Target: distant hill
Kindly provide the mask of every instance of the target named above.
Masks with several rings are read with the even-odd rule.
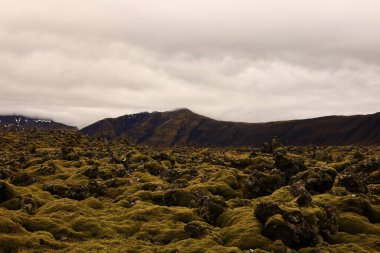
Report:
[[[23,116],[15,115],[11,115],[1,116],[0,114],[0,129],[7,130],[29,130],[33,129],[48,130],[59,130],[63,129],[68,130],[77,130],[77,128],[72,126],[70,126],[50,120],[42,119],[31,118]]]
[[[125,136],[139,144],[158,146],[165,146],[184,145],[218,147],[239,146],[261,146],[264,141],[268,140],[277,135],[285,145],[380,145],[380,113],[368,115],[342,116],[330,116],[310,119],[261,123],[246,123],[219,121],[194,113],[186,108],[173,111],[165,112],[141,113],[112,118],[103,119],[82,129],[82,133],[92,136],[104,136],[111,139]]]

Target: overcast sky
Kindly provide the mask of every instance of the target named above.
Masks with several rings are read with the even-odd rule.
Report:
[[[163,111],[186,107],[196,112],[216,119],[255,122],[304,118],[335,114],[341,115],[374,113],[380,110],[380,1],[372,0],[190,0],[32,0],[0,0],[0,114],[17,113],[48,118],[65,123],[82,127],[99,119],[144,111]]]

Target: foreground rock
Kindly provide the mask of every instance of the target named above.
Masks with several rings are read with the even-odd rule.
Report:
[[[298,249],[303,247],[314,246],[323,240],[330,240],[331,235],[337,232],[338,228],[339,215],[336,209],[328,205],[324,205],[320,207],[313,207],[312,209],[308,209],[289,207],[273,202],[268,202],[266,203],[259,203],[255,209],[254,214],[263,224],[262,234],[267,237],[273,240],[281,240],[286,245],[292,248]]]

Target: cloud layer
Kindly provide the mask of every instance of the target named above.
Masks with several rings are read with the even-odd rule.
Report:
[[[165,0],[161,1],[97,0],[37,0],[31,1],[11,0],[0,0],[0,114],[20,113],[32,116],[46,117],[81,127],[103,118],[144,111],[162,111],[185,107],[202,114],[224,120],[259,122],[340,114],[372,113],[380,110],[380,51],[378,47],[380,43],[380,3],[376,1],[300,0],[279,1],[275,0],[219,0],[201,1]]]

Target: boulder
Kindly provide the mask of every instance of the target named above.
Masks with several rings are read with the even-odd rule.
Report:
[[[108,188],[105,184],[99,181],[94,180],[90,180],[87,186],[89,193],[94,196],[97,197],[103,196],[107,194]]]
[[[266,223],[264,222],[270,217],[277,214],[281,214],[282,212],[282,210],[280,208],[278,203],[271,201],[267,201],[269,202],[259,202],[256,206],[254,210],[254,214],[257,219],[262,223]]]
[[[13,198],[18,195],[17,194],[16,191],[7,183],[4,181],[0,181],[0,203],[2,203],[9,200]]]
[[[84,170],[82,174],[86,176],[90,179],[96,179],[98,177],[99,169],[98,171],[98,166],[95,165],[91,167],[86,169],[87,170]]]
[[[358,174],[351,173],[347,173],[339,178],[339,183],[342,187],[343,185],[347,191],[354,193],[368,193],[369,191],[363,178]]]
[[[27,186],[32,184],[36,182],[37,180],[29,174],[25,173],[16,173],[18,174],[13,174],[11,177],[10,182],[15,185],[20,186]]]
[[[227,206],[223,198],[219,196],[209,195],[207,195],[202,197],[199,210],[198,211],[199,216],[202,218],[208,223],[215,226],[217,222],[218,217],[226,210]]]
[[[38,174],[44,176],[51,175],[55,173],[56,169],[56,167],[54,166],[48,165],[50,166],[42,165],[41,165],[39,169],[37,171]]]
[[[67,198],[69,198],[77,200],[82,200],[87,198],[91,196],[89,192],[88,187],[83,185],[76,185],[78,186],[73,186],[68,189],[67,194]]]
[[[261,149],[264,153],[273,153],[277,150],[276,149],[282,148],[284,147],[277,136],[274,136],[270,142],[264,142]]]
[[[196,198],[189,190],[178,188],[179,189],[166,190],[162,198],[162,202],[161,204],[168,206],[182,206],[187,207],[191,205],[196,202]]]
[[[206,227],[199,222],[195,221],[192,221],[184,226],[184,231],[192,238],[199,238],[207,234],[208,231]]]
[[[303,182],[307,191],[312,194],[321,194],[331,190],[334,183],[337,172],[332,168],[325,167],[327,168],[311,168],[305,171],[300,172],[291,178],[290,183],[295,183],[300,181]]]
[[[43,189],[45,191],[47,191],[51,193],[49,194],[56,195],[62,197],[67,197],[67,192],[68,194],[69,188],[67,186],[59,185],[48,184],[44,184]]]
[[[285,173],[287,181],[293,176],[300,172],[304,171],[307,169],[304,163],[304,160],[300,158],[296,157],[291,157],[287,155],[280,153],[276,153],[274,157],[275,163],[276,168]]]
[[[296,200],[297,205],[301,207],[308,207],[312,205],[312,195],[307,191],[304,192],[300,195],[299,196]]]
[[[0,179],[3,180],[8,178],[12,176],[14,172],[13,173],[12,167],[8,165],[8,166],[1,167],[0,170]]]
[[[245,184],[245,187],[248,197],[252,198],[269,195],[281,187],[286,185],[286,177],[284,173],[277,169],[274,169],[267,172],[267,173],[256,170],[252,172]]]
[[[326,241],[330,239],[330,235],[338,231],[338,224],[339,214],[336,209],[329,205],[323,205],[304,211],[306,209],[284,206],[274,202],[263,202],[265,203],[260,203],[256,206],[254,214],[263,225],[262,232],[263,235],[274,241],[280,240],[289,247],[296,249],[316,245],[323,237]]]

